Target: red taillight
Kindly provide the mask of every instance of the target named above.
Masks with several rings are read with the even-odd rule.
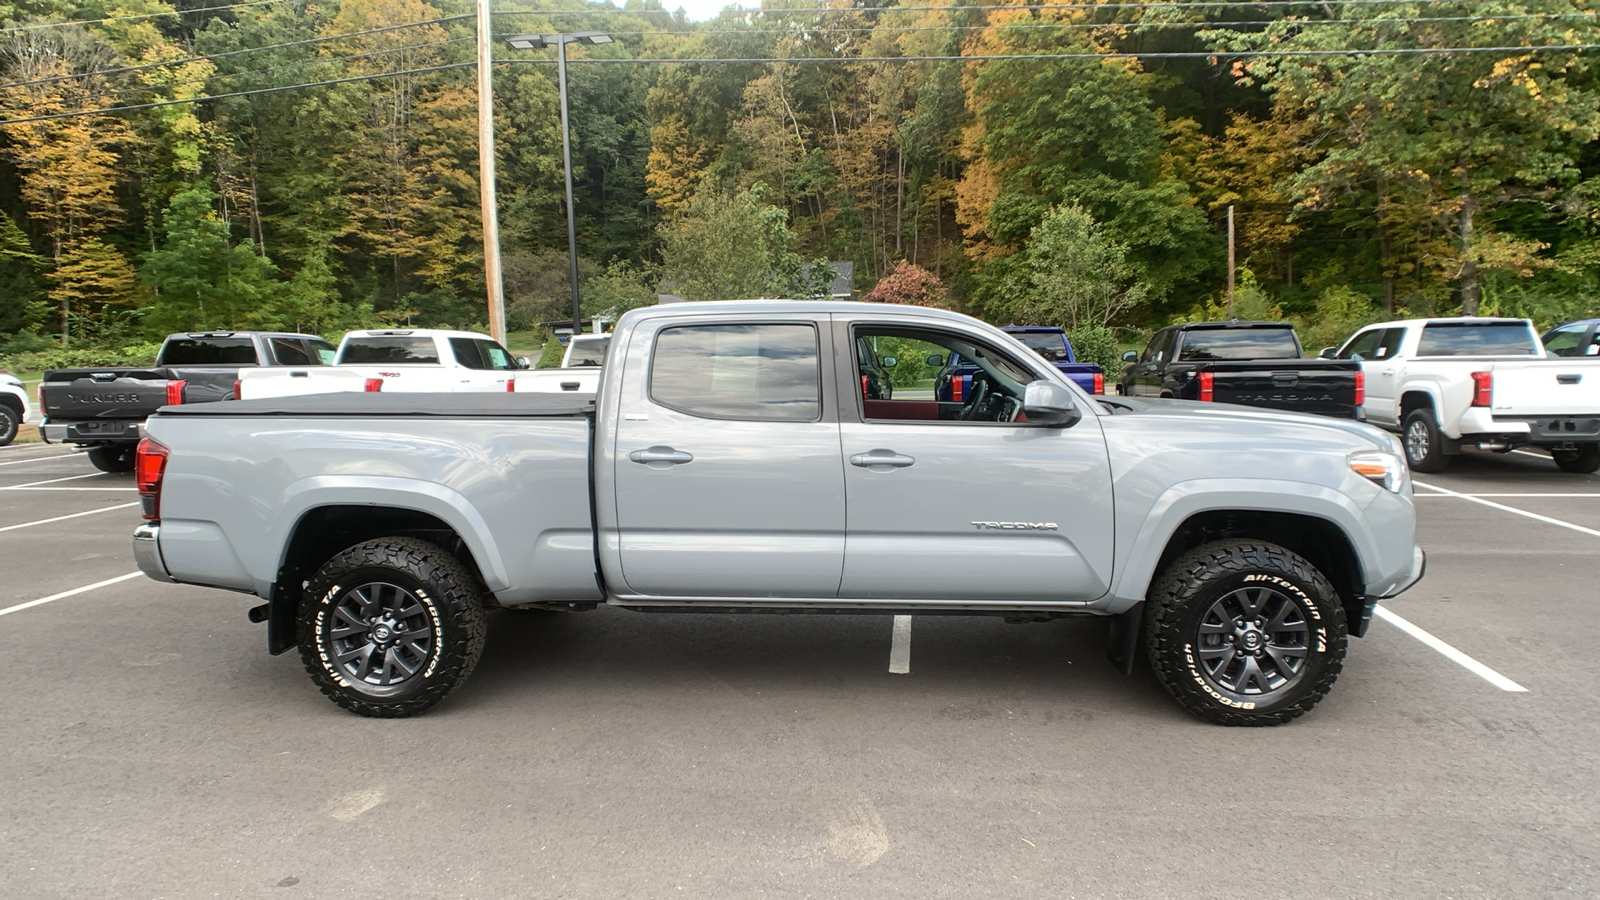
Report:
[[[160,493],[164,470],[169,454],[169,449],[147,437],[140,440],[137,447],[134,471],[137,489],[141,499],[143,519],[151,521],[159,519]]]
[[[1492,406],[1493,382],[1492,372],[1485,371],[1471,373],[1475,388],[1472,403],[1472,407],[1488,407]]]
[[[870,399],[869,392],[869,376],[864,374],[861,377],[861,389],[863,399]]]
[[[367,378],[364,382],[364,392],[381,392],[383,383],[383,378]]]
[[[1093,395],[1104,395],[1105,379],[1103,373],[1094,373],[1093,378]]]
[[[1354,398],[1353,403],[1356,406],[1361,406],[1364,402],[1364,372],[1357,370],[1355,374]]]
[[[951,381],[951,402],[962,402],[964,395],[964,386],[965,380],[964,376],[952,374]]]
[[[184,403],[184,390],[186,386],[186,381],[182,380],[169,380],[166,385],[166,401],[167,405],[178,405]]]
[[[233,399],[237,400],[242,399],[242,382],[236,379],[233,384]]]
[[[1214,398],[1214,377],[1213,373],[1207,372],[1203,372],[1198,375],[1199,385],[1199,400],[1205,402],[1211,402]]]
[[[507,377],[506,384],[506,392],[516,392],[516,382],[514,377]]]

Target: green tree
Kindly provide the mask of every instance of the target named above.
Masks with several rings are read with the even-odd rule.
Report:
[[[1011,294],[1003,310],[1016,321],[1027,324],[1058,324],[1070,331],[1088,326],[1106,327],[1145,303],[1152,293],[1139,268],[1130,262],[1128,247],[1108,236],[1107,229],[1082,208],[1073,205],[1054,208],[1032,231],[1026,255],[1029,275],[1026,290]]]
[[[787,226],[788,212],[766,202],[766,189],[760,184],[733,196],[701,191],[686,205],[679,216],[660,225],[664,278],[674,292],[692,300],[717,300],[765,297],[813,298],[825,296],[833,270],[820,260],[809,264],[793,251],[794,236]]]
[[[276,327],[282,325],[268,301],[280,290],[273,280],[274,269],[270,261],[257,255],[248,244],[232,244],[228,228],[216,211],[217,194],[204,182],[173,197],[170,205],[163,213],[163,239],[159,248],[146,254],[140,276],[158,295],[147,321],[158,332],[191,328],[235,328],[247,325]]]

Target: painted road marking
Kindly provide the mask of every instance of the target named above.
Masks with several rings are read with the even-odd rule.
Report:
[[[1411,636],[1504,691],[1511,692],[1527,692],[1527,689],[1476,660],[1383,606],[1379,605],[1374,610],[1375,614]]]
[[[1551,460],[1551,455],[1520,449],[1515,449],[1509,452],[1511,452],[1534,457],[1546,460]]]
[[[19,485],[6,487],[0,487],[0,490],[18,490],[43,485],[48,485],[61,482],[99,476],[106,473],[95,472],[93,473],[83,474],[27,483]]]
[[[888,671],[894,674],[909,674],[910,641],[912,616],[906,615],[897,615],[893,617],[892,642]]]
[[[21,464],[33,463],[52,460],[72,458],[81,455],[76,453],[71,453],[55,456],[31,457],[24,459],[20,459],[4,462],[0,462],[0,466],[7,466]]]
[[[1489,497],[1508,498],[1595,498],[1600,497],[1600,493],[1508,493],[1485,492],[1481,493],[1462,493],[1458,495],[1467,498]],[[1441,494],[1419,494],[1415,497],[1432,497],[1443,498],[1449,495]]]
[[[1473,495],[1461,493],[1438,487],[1415,480],[1416,485],[1446,495],[1462,499],[1532,519],[1566,528],[1600,538],[1600,531],[1572,523],[1493,502]]]
[[[0,491],[12,490],[21,491],[66,491],[89,492],[134,492],[138,489],[134,487],[52,487],[48,486],[42,487],[19,486],[0,488]]]
[[[4,532],[39,525],[51,523],[105,512],[139,506],[139,501],[117,505],[40,520],[8,526],[0,527],[0,532]]]
[[[58,600],[74,596],[103,587],[126,581],[141,576],[141,572],[136,572],[109,579],[85,586],[9,607],[0,609],[0,616],[6,615]]]

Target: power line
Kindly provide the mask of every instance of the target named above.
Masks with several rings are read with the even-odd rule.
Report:
[[[375,80],[385,78],[444,71],[477,66],[475,62],[464,62],[392,72],[380,73],[292,85],[264,88],[191,98],[68,112],[14,119],[0,120],[1,127],[87,115],[101,115],[186,104],[237,98],[298,89],[327,86]]]
[[[1012,11],[1149,9],[1168,7],[1175,9],[1214,8],[1247,8],[1254,10],[1296,7],[1323,7],[1321,0],[1270,0],[1264,3],[1245,0],[1182,0],[1182,2],[1116,3],[1078,3],[1011,5],[890,6],[868,9],[853,7],[807,7],[740,9],[742,15],[875,13],[898,12]],[[611,13],[640,16],[665,10],[645,10],[614,8],[595,8],[579,10],[527,10],[494,12],[495,16],[605,14]],[[1455,5],[1461,0],[1330,0],[1342,6],[1385,5]]]
[[[88,25],[141,20],[197,14],[260,6],[283,2],[287,0],[253,0],[248,2],[183,10],[174,10],[143,14],[120,16],[113,16],[87,20],[68,20],[5,28],[0,30],[0,34],[11,34],[76,25]]]
[[[27,81],[0,84],[0,89],[22,87],[101,76],[122,74],[158,68],[179,66],[195,62],[210,61],[247,54],[294,47],[312,45],[339,40],[473,18],[474,14],[463,14],[434,19],[263,46],[222,52],[201,56],[38,79]]]
[[[1581,44],[1516,46],[1409,48],[1362,48],[1331,50],[1278,50],[1159,52],[1126,52],[1039,54],[1010,54],[955,56],[793,57],[703,58],[603,58],[588,56],[567,59],[569,64],[588,63],[626,64],[799,63],[955,62],[1026,60],[1186,59],[1357,56],[1382,56],[1493,53],[1526,53],[1552,51],[1582,51],[1600,49],[1600,44]],[[529,64],[554,64],[545,59],[513,59],[495,61]]]

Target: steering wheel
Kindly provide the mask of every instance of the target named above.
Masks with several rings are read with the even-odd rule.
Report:
[[[988,390],[989,384],[987,379],[976,375],[972,378],[972,387],[968,398],[961,409],[960,416],[961,420],[972,420],[977,416]]]

